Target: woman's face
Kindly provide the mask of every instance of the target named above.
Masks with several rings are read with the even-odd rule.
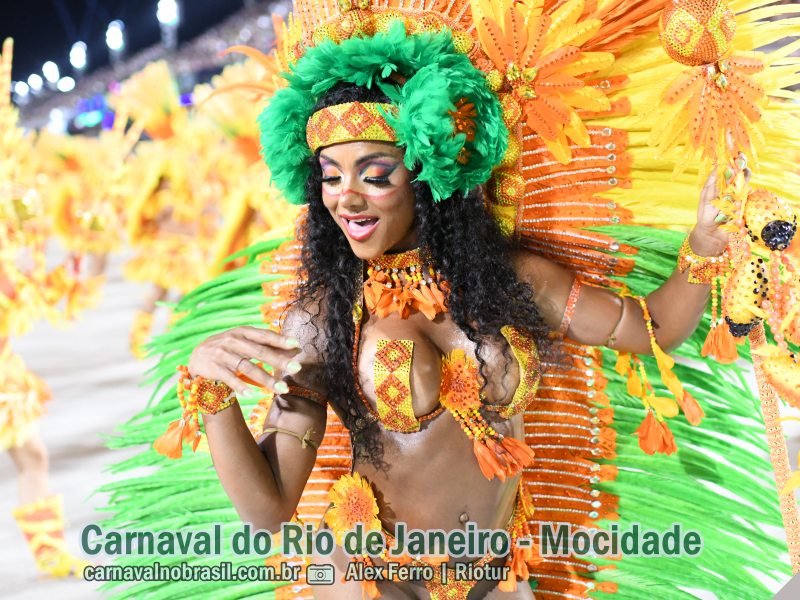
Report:
[[[364,260],[376,258],[387,252],[413,249],[417,244],[416,231],[414,225],[414,194],[411,185],[411,176],[403,163],[403,151],[394,144],[379,142],[350,142],[331,146],[321,150],[319,157],[322,173],[322,194],[323,202],[335,221],[344,232],[355,255]]]

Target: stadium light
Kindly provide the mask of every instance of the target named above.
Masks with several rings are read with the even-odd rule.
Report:
[[[55,85],[58,81],[60,77],[60,72],[57,64],[52,61],[47,61],[42,68],[42,72],[47,83],[51,85]]]
[[[85,42],[79,41],[73,44],[70,51],[69,57],[71,65],[76,71],[83,72],[87,66],[87,46]]]
[[[108,47],[112,64],[116,67],[121,61],[124,55],[125,47],[126,43],[125,38],[125,24],[120,20],[113,20],[108,26],[106,33],[106,43]]]
[[[57,86],[58,91],[66,93],[71,91],[75,88],[76,82],[72,77],[67,76],[62,78],[58,81]]]
[[[14,92],[21,100],[27,97],[30,91],[29,85],[22,81],[19,81],[14,84]]]
[[[162,25],[173,26],[177,26],[180,21],[180,8],[176,0],[159,0],[157,7],[157,19]]]
[[[160,24],[162,43],[167,49],[174,50],[177,46],[177,30],[179,26],[181,17],[180,5],[177,0],[158,0],[156,16]]]
[[[119,20],[115,20],[109,24],[106,33],[106,43],[110,50],[115,51],[122,51],[125,46],[125,27],[123,22]]]
[[[43,81],[42,77],[35,73],[30,75],[27,81],[29,87],[32,92],[36,93],[42,90],[43,86]]]

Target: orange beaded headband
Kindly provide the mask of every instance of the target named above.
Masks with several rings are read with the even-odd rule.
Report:
[[[355,141],[376,141],[397,142],[396,134],[386,121],[381,111],[397,110],[393,105],[385,103],[372,103],[350,102],[324,108],[314,113],[308,121],[306,131],[307,143],[313,154],[320,148],[340,143]]]

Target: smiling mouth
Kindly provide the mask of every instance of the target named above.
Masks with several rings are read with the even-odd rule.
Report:
[[[347,217],[342,215],[341,217],[345,230],[350,237],[357,241],[363,241],[369,237],[377,227],[379,220],[377,217]]]

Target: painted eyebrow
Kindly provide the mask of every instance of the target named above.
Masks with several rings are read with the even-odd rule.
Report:
[[[374,159],[379,158],[391,158],[391,159],[399,162],[396,157],[388,153],[377,152],[363,156],[356,161],[356,165],[359,166]],[[328,162],[332,164],[338,168],[341,168],[339,164],[334,160],[327,156],[320,154],[320,159]]]

